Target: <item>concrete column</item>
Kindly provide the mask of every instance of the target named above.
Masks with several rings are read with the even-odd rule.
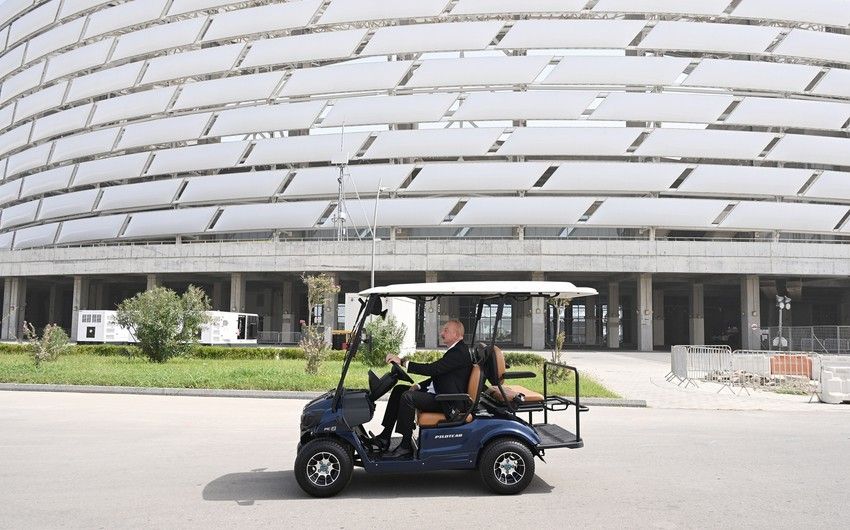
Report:
[[[219,281],[213,282],[213,289],[211,303],[213,310],[217,310],[219,311],[225,309],[223,297],[223,282]]]
[[[156,274],[147,274],[147,281],[146,290],[150,290],[156,287],[161,286],[161,277]]]
[[[637,310],[636,320],[637,336],[637,345],[639,351],[653,351],[653,316],[652,275],[649,273],[639,273],[637,280],[637,298],[636,302]]]
[[[56,323],[56,314],[58,295],[58,287],[55,285],[51,285],[49,290],[48,311],[48,324]]]
[[[584,298],[585,302],[585,345],[595,346],[597,337],[597,328],[596,324],[598,296]]]
[[[71,337],[71,341],[76,341],[77,337],[79,320],[79,311],[87,309],[88,304],[89,284],[89,280],[79,276],[75,276],[73,285],[72,306]]]
[[[664,317],[664,292],[660,289],[653,290],[653,346],[663,346],[665,342]]]
[[[329,345],[332,344],[332,331],[337,328],[338,300],[338,294],[335,294],[327,298],[323,307],[323,320],[325,340]],[[332,277],[335,284],[339,286],[339,278],[337,274],[333,273],[327,274]]]
[[[690,344],[695,345],[705,345],[705,339],[704,301],[704,285],[701,283],[694,283],[691,287],[689,327],[690,329]]]
[[[608,287],[607,322],[607,347],[613,349],[619,349],[620,345],[619,332],[620,320],[619,315],[620,297],[619,295],[620,291],[618,282],[609,282]]]
[[[244,273],[231,273],[231,283],[230,310],[232,312],[244,312],[246,304],[246,278]]]
[[[103,281],[98,281],[95,287],[95,309],[99,310],[110,309],[105,306],[105,286]]]
[[[0,327],[0,339],[5,340],[9,340],[9,324],[11,320],[12,306],[12,284],[13,278],[4,278],[4,293],[2,309],[2,319]]]
[[[293,285],[291,280],[282,281],[281,287],[282,307],[282,312],[281,331],[285,334],[290,334],[298,330],[296,328],[293,303]]]
[[[759,276],[749,275],[741,278],[741,331],[742,349],[749,350],[759,350],[761,346],[760,335],[760,305]]]
[[[2,339],[7,340],[19,340],[22,336],[21,332],[23,324],[26,299],[26,278],[15,277],[6,279],[4,289],[3,321],[2,332]]]
[[[535,297],[530,299],[531,305],[531,348],[534,350],[544,350],[546,347],[545,342],[546,320],[546,299],[542,297]],[[531,274],[531,281],[545,281],[545,274],[541,271],[536,271]]]
[[[435,349],[438,347],[439,327],[438,304],[436,300],[425,303],[424,312],[424,347],[428,349]],[[425,275],[425,279],[426,283],[438,282],[438,273],[429,271]]]

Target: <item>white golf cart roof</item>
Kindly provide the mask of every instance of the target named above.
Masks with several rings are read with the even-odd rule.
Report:
[[[593,288],[577,287],[569,282],[531,281],[473,281],[471,282],[439,282],[412,284],[399,284],[372,288],[360,292],[359,296],[365,297],[373,294],[391,297],[423,297],[469,295],[489,297],[495,297],[504,295],[521,296],[544,296],[554,298],[570,299],[597,295],[597,291]]]

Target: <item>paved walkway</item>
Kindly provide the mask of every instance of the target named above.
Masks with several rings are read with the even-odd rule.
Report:
[[[749,389],[750,395],[735,387],[735,394],[716,383],[700,382],[698,387],[691,386],[687,388],[664,380],[670,368],[670,352],[616,352],[568,351],[567,360],[625,398],[646,400],[648,407],[659,408],[720,410],[813,411],[833,411],[850,413],[850,405],[831,405],[819,403],[815,397],[810,404],[810,396],[787,395]]]

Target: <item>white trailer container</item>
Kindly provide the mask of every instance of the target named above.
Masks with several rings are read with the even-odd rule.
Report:
[[[209,311],[208,314],[212,319],[210,323],[202,326],[201,331],[200,343],[212,345],[235,344],[257,344],[259,318],[256,314]]]
[[[115,318],[117,311],[103,310],[81,310],[78,315],[77,342],[87,343],[132,343],[137,342],[133,334],[126,328],[119,326]]]
[[[401,347],[400,356],[405,356],[411,354],[416,351],[416,340],[415,336],[416,316],[416,303],[415,299],[400,297],[385,298],[387,317],[392,316],[397,323],[404,324],[406,331],[404,339]],[[345,322],[346,330],[353,331],[360,308],[360,300],[357,293],[347,293],[345,298],[346,302],[345,307]]]

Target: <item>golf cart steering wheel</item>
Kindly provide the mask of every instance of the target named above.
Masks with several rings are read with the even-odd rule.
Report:
[[[398,363],[392,362],[391,372],[398,380],[402,380],[414,384],[414,382],[410,376],[406,372]]]

